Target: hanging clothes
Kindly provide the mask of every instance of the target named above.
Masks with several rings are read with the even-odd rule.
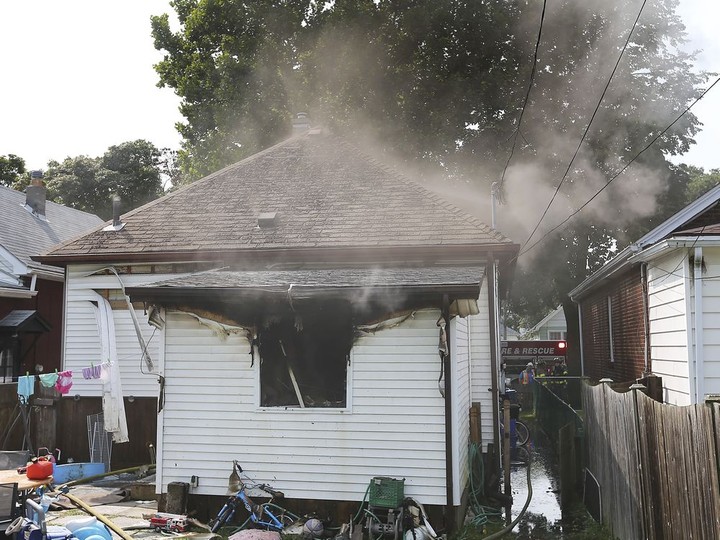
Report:
[[[66,370],[68,371],[59,372],[55,387],[58,392],[62,395],[68,394],[73,384],[72,377],[74,373],[70,370]]]
[[[96,379],[100,379],[101,375],[101,369],[100,365],[91,365],[91,367],[82,368],[83,377],[87,380]]]
[[[103,381],[102,398],[102,405],[105,431],[112,433],[113,442],[118,443],[128,442],[128,432],[117,352],[113,313],[109,301],[95,292],[95,300],[92,304],[94,309],[98,326],[102,352],[102,357],[109,359],[108,378]],[[103,372],[101,367],[101,377]]]
[[[28,375],[24,376],[18,377],[18,384],[17,393],[23,403],[28,403],[29,398],[34,394],[35,376],[33,375]]]
[[[42,374],[38,376],[40,382],[43,387],[50,388],[55,387],[59,376],[57,372]]]
[[[103,384],[107,384],[110,382],[111,374],[111,365],[109,362],[105,362],[99,365],[100,370],[100,374],[99,379]]]

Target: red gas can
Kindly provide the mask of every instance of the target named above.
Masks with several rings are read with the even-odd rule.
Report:
[[[26,474],[28,479],[37,480],[45,479],[53,474],[53,466],[52,462],[44,458],[34,459],[30,465],[28,465]]]

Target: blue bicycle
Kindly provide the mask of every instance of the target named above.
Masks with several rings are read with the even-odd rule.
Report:
[[[271,495],[270,501],[262,503],[255,503],[247,494],[247,486],[239,477],[244,471],[237,461],[233,461],[234,478],[239,484],[239,490],[228,499],[214,519],[210,521],[209,526],[212,533],[216,532],[227,523],[231,522],[239,508],[243,505],[250,515],[238,529],[243,529],[249,526],[256,528],[280,532],[297,521],[300,517],[271,502],[275,498],[283,498],[283,493],[275,490],[266,484],[251,486]]]

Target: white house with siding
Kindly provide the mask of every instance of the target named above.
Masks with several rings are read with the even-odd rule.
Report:
[[[613,339],[607,340],[602,332],[596,332],[595,339],[617,346],[616,342],[629,339],[621,331],[633,325],[637,330],[629,337],[635,341],[635,350],[644,352],[644,358],[634,359],[636,370],[634,377],[651,374],[662,377],[664,402],[680,405],[701,403],[709,397],[720,395],[720,186],[712,189],[625,249],[571,292],[571,296],[581,307],[581,327],[597,329],[592,318],[584,315],[583,306],[592,304],[600,292],[618,283],[627,298],[631,297],[629,281],[639,283],[640,297],[627,304],[634,307],[626,310],[632,316],[621,324],[610,323]],[[589,349],[590,331],[584,331],[583,355]],[[595,312],[605,317],[612,307],[604,306]],[[614,361],[622,360],[614,350]],[[624,314],[615,313],[613,321]],[[594,361],[583,357],[583,363]]]
[[[525,339],[552,340],[567,340],[567,324],[562,306],[559,306],[548,314],[525,333]]]
[[[225,495],[232,460],[238,460],[253,479],[273,484],[290,499],[360,501],[372,477],[405,478],[405,493],[425,504],[445,507],[447,518],[462,505],[468,486],[469,409],[479,404],[483,452],[498,439],[492,399],[497,399],[498,296],[509,280],[504,263],[516,255],[518,246],[487,226],[340,139],[313,129],[122,216],[122,228],[106,227],[49,252],[42,258],[67,267],[64,368],[77,370],[93,359],[105,360],[97,306],[111,307],[114,346],[125,396],[158,397],[157,446],[157,492],[166,493],[169,482],[198,480],[192,495]],[[97,385],[80,379],[72,392],[96,396]],[[447,343],[441,340],[441,326],[446,325]]]

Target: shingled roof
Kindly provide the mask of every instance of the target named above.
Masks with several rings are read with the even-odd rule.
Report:
[[[58,270],[32,262],[31,257],[44,253],[53,246],[77,237],[101,224],[102,220],[95,215],[48,201],[45,208],[46,218],[42,219],[28,211],[25,206],[26,194],[0,185],[0,216],[2,216],[2,225],[0,229],[0,245],[26,265],[48,271]]]
[[[472,246],[511,252],[518,247],[488,226],[390,168],[369,157],[344,140],[316,130],[289,139],[122,216],[124,228],[118,231],[97,230],[49,251],[41,260],[58,262],[104,260],[146,261],[196,259],[201,255],[268,250],[301,250],[305,249],[446,246]],[[259,218],[263,213],[269,221],[259,226]]]

